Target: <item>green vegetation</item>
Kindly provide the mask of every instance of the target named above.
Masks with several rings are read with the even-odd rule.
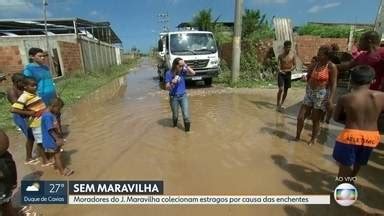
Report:
[[[231,31],[233,30],[227,30],[229,29],[221,24],[216,24],[213,29],[213,31],[212,31],[215,36],[217,42],[219,46],[219,47],[224,44],[228,43],[232,43],[233,38],[233,34]]]
[[[212,21],[212,10],[210,9],[205,9],[200,11],[199,11],[197,15],[193,18],[192,25],[198,28],[199,30],[204,31],[213,31],[214,28],[217,20],[216,21]]]
[[[241,65],[239,81],[236,83],[231,83],[231,75],[226,62],[222,62],[221,67],[222,72],[219,77],[214,79],[215,83],[219,83],[235,87],[244,87],[267,86],[275,82],[275,78],[277,69],[277,62],[273,55],[261,56],[263,53],[257,50],[257,47],[263,46],[260,42],[274,39],[274,31],[272,27],[268,22],[265,15],[259,10],[246,9],[243,16],[242,29],[242,42]],[[229,29],[218,22],[219,16],[213,21],[212,10],[210,9],[199,11],[190,24],[202,30],[212,31],[215,35],[219,47],[225,44],[232,43],[233,35],[232,29]],[[299,28],[298,33],[301,35],[309,35],[332,38],[348,38],[350,33],[350,26],[346,25],[335,25],[313,24],[309,23]],[[366,31],[371,29],[367,27],[356,29],[354,36],[356,39],[360,38],[361,34]],[[296,85],[302,86],[300,83]]]
[[[269,59],[266,61],[262,60],[264,56],[259,56],[261,53],[257,49],[260,45],[260,41],[267,39],[273,39],[274,35],[274,31],[267,21],[265,14],[262,14],[260,10],[256,10],[246,9],[243,16],[242,31],[242,41],[241,64],[239,81],[236,83],[231,83],[231,78],[227,63],[222,62],[221,66],[222,74],[214,82],[219,83],[234,87],[252,87],[269,86],[274,82],[277,63],[275,59]],[[231,36],[230,40],[232,40]]]
[[[243,49],[241,59],[241,69],[239,82],[235,84],[231,83],[231,78],[227,63],[222,62],[221,67],[221,73],[218,78],[214,79],[216,83],[221,83],[229,86],[240,87],[253,87],[262,85],[268,85],[273,80],[276,67],[276,61],[272,59],[265,64],[260,62],[261,57],[258,58],[259,53],[257,52],[256,48],[261,40],[268,39],[272,39],[274,36],[274,31],[266,19],[266,15],[259,10],[246,9],[243,16],[242,31]],[[229,29],[218,22],[219,16],[213,21],[212,10],[210,9],[199,11],[190,24],[196,27],[200,30],[204,30],[213,32],[218,43],[219,47],[224,44],[232,42],[233,36],[233,29]]]
[[[92,92],[98,88],[115,79],[129,72],[129,69],[134,67],[138,62],[139,58],[128,59],[130,58],[123,58],[123,64],[94,72],[85,74],[78,74],[71,76],[66,77],[62,79],[57,82],[57,89],[61,97],[64,101],[67,106],[73,104],[79,100],[84,96]],[[0,97],[0,128],[7,130],[14,128],[10,112],[9,113],[10,106],[3,93]]]
[[[214,83],[220,85],[228,87],[237,88],[277,88],[277,84],[276,75],[275,73],[270,73],[271,75],[272,76],[267,79],[262,79],[248,78],[240,77],[239,81],[236,83],[232,83],[230,82],[231,78],[231,71],[226,62],[222,62],[221,65],[221,72],[218,77],[214,79]],[[295,81],[293,82],[292,83],[292,87],[302,88],[306,86],[306,82],[299,81]],[[261,71],[265,70],[269,68],[268,66],[265,66],[259,70]],[[248,73],[242,73],[245,74],[250,74]]]
[[[262,14],[260,10],[256,10],[246,9],[244,14],[242,18],[242,39],[248,41],[259,41],[263,39],[274,38],[274,32],[272,28],[266,19],[266,15]]]
[[[299,35],[308,35],[319,36],[325,38],[348,38],[349,36],[351,27],[347,25],[332,25],[312,24],[307,24],[301,27],[300,27],[298,31]],[[372,29],[368,28],[364,28],[362,29],[358,29],[355,33],[354,37],[359,39],[362,33]]]

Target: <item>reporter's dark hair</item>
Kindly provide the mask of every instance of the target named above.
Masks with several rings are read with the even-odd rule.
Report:
[[[352,83],[360,86],[370,84],[375,77],[375,71],[371,66],[367,65],[360,65],[358,66],[357,66],[351,70],[351,81]]]
[[[28,52],[29,56],[34,56],[38,53],[44,53],[44,51],[42,49],[33,47],[34,48],[30,48]]]
[[[179,61],[184,60],[182,58],[178,57],[174,59],[172,65],[171,71],[175,71],[176,69],[177,64],[178,66]]]

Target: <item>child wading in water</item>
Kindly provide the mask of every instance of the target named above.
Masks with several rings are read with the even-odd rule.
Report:
[[[339,164],[339,177],[355,177],[358,173],[362,165],[366,165],[372,151],[380,142],[380,136],[377,123],[380,113],[384,111],[384,93],[369,89],[375,77],[375,70],[371,67],[366,65],[362,65],[356,67],[351,73],[352,92],[340,97],[336,106],[334,114],[334,120],[341,123],[345,124],[345,128],[339,135],[336,140],[333,153],[333,157]]]
[[[41,120],[42,142],[43,147],[45,152],[49,158],[52,157],[54,158],[56,168],[57,168],[61,175],[68,176],[74,173],[74,171],[68,168],[65,168],[61,159],[61,154],[62,150],[61,147],[64,143],[59,127],[59,125],[57,121],[56,116],[61,110],[65,103],[59,98],[54,98],[46,111],[42,115]]]
[[[42,159],[43,165],[41,166],[47,166],[52,165],[48,161],[46,156],[41,146],[42,142],[41,125],[41,116],[44,111],[46,107],[44,103],[39,96],[36,95],[36,91],[37,85],[35,80],[31,77],[24,77],[24,91],[13,105],[12,104],[11,112],[28,117],[27,122],[28,120],[28,125],[32,130],[33,135],[34,139],[37,144],[37,149]]]
[[[292,71],[295,70],[296,66],[295,56],[294,55],[291,51],[292,42],[290,41],[285,41],[284,44],[284,52],[278,56],[278,62],[279,70],[277,80],[278,78],[278,85],[279,89],[277,95],[277,106],[276,110],[280,112],[284,110],[285,109],[283,105],[287,96],[288,92],[288,89],[291,88],[291,79]]]
[[[38,163],[38,159],[33,159],[32,156],[32,151],[33,147],[34,139],[31,128],[30,129],[27,123],[26,118],[26,117],[17,113],[13,113],[13,120],[17,127],[19,127],[25,136],[27,140],[26,143],[26,157],[25,164],[34,165]],[[7,98],[11,105],[15,104],[20,96],[22,95],[24,88],[24,75],[19,73],[17,73],[12,76],[12,80],[13,86],[7,90]]]

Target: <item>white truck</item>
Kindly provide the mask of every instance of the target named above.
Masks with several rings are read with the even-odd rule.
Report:
[[[207,86],[212,85],[212,78],[218,75],[219,71],[219,58],[217,46],[214,36],[211,32],[201,31],[178,31],[172,32],[160,33],[160,37],[158,45],[158,74],[160,81],[164,81],[165,74],[171,67],[174,59],[178,57],[182,58],[185,62],[185,63],[196,71],[196,75],[192,76],[187,76],[186,80],[195,80],[193,81],[203,80]]]

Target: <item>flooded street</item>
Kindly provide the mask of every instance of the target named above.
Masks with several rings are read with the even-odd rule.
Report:
[[[305,143],[309,138],[310,132],[308,128],[303,131],[302,142],[290,141],[294,138],[296,127],[296,115],[304,93],[303,89],[294,89],[290,92],[286,103],[288,107],[284,114],[275,112],[275,89],[266,89],[236,90],[220,87],[189,89],[191,120],[191,133],[184,133],[181,120],[177,129],[172,128],[171,115],[167,91],[160,90],[154,65],[146,59],[127,76],[119,79],[101,88],[93,94],[81,100],[78,104],[66,109],[63,115],[63,124],[68,126],[69,133],[64,156],[69,167],[74,169],[76,173],[67,180],[164,180],[164,194],[185,195],[269,195],[331,194],[337,185],[335,178],[337,167],[331,155],[335,136],[341,130],[340,126],[334,124],[322,126],[320,143],[309,148]],[[373,154],[368,165],[361,170],[357,183],[359,193],[358,202],[352,207],[344,208],[337,205],[331,196],[332,206],[143,206],[90,206],[58,205],[34,206],[43,215],[247,215],[347,215],[384,214],[384,174],[384,148],[382,144]],[[63,179],[51,169],[24,165],[24,138],[20,135],[11,135],[11,150],[18,164],[19,180],[26,179],[58,180]]]

